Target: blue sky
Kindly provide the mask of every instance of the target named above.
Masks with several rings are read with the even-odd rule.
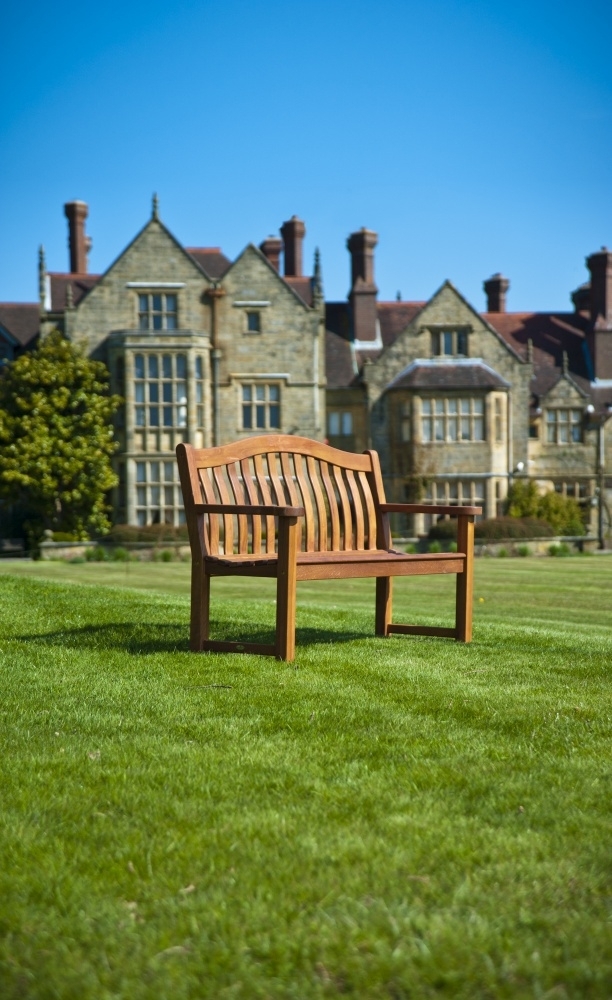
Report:
[[[294,213],[306,220],[306,264],[320,246],[326,298],[343,298],[349,289],[348,233],[364,225],[379,232],[375,271],[381,299],[424,299],[448,277],[477,308],[484,308],[483,280],[498,270],[510,277],[509,309],[570,309],[569,292],[587,278],[584,256],[612,242],[612,4],[607,0],[497,0],[314,1],[300,5],[274,0],[189,0],[83,4],[59,0],[51,5],[34,1],[27,5],[4,4],[0,19],[2,46],[0,121],[0,301],[35,301],[37,246],[44,243],[49,270],[67,270],[65,201],[78,198],[90,204],[91,271],[103,271],[148,219],[152,192],[159,192],[161,218],[184,245],[219,245],[232,258],[249,242],[259,243]]]

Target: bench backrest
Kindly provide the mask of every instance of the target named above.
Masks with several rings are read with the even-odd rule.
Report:
[[[196,449],[188,445],[179,445],[177,449],[181,482],[190,531],[194,530],[190,511],[195,503],[278,505],[301,506],[306,512],[301,520],[301,551],[343,551],[376,549],[381,530],[377,504],[385,500],[378,456],[374,451],[358,454],[341,451],[316,441],[291,435],[265,435],[210,449]],[[205,518],[204,543],[205,551],[212,556],[223,554],[273,553],[276,549],[276,518],[246,515],[209,515]]]

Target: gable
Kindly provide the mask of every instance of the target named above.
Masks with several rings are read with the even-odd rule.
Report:
[[[518,369],[527,368],[514,349],[505,342],[498,332],[491,327],[457,290],[450,282],[446,281],[436,293],[418,310],[405,328],[368,368],[367,380],[376,395],[380,395],[404,371],[418,359],[430,359],[432,355],[432,333],[444,330],[467,331],[469,359],[473,361],[479,357],[506,382],[513,382]],[[438,365],[452,364],[455,359],[450,356],[437,358]]]
[[[226,272],[223,282],[226,291],[238,301],[267,301],[272,306],[282,306],[290,309],[295,307],[302,311],[310,312],[303,298],[286,282],[260,250],[250,243],[242,252]]]

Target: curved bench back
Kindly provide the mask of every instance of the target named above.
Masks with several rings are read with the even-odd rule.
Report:
[[[211,449],[195,449],[188,445],[179,445],[177,449],[184,499],[189,521],[189,507],[195,503],[276,505],[302,506],[306,515],[301,520],[301,550],[306,552],[368,550],[377,548],[378,525],[377,506],[385,500],[377,453],[371,452],[359,455],[338,450],[317,441],[290,435],[266,435]],[[275,553],[276,549],[276,518],[247,515],[208,515],[205,519],[205,551],[211,555]]]

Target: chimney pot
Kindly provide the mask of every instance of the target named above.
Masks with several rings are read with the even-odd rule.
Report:
[[[90,244],[85,234],[85,220],[88,215],[88,207],[85,202],[76,200],[64,204],[65,215],[68,220],[69,234],[70,272],[83,274],[87,272],[87,254]]]
[[[305,224],[294,214],[289,221],[284,222],[280,230],[284,246],[284,275],[301,277],[303,268],[303,241],[306,231]]]
[[[511,282],[500,273],[497,272],[484,282],[483,286],[487,299],[487,312],[492,313],[506,313],[506,295]]]
[[[268,236],[260,245],[260,249],[264,255],[270,262],[277,272],[280,272],[280,257],[283,247],[283,243],[280,238],[273,236]]]

